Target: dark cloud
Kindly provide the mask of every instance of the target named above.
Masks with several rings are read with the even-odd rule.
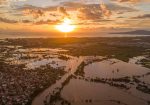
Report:
[[[22,11],[26,9],[36,10],[39,9],[45,11],[56,11],[57,10],[57,6],[43,7],[39,7],[31,5],[25,5],[21,6],[18,6],[17,5],[16,10],[21,10]]]
[[[20,22],[25,23],[32,23],[32,21],[30,20],[23,20]]]
[[[100,4],[85,4],[77,2],[62,2],[61,5],[63,5],[67,8],[77,10],[79,8],[93,8],[94,6],[95,9],[99,9]],[[106,10],[110,9],[108,10],[115,11],[120,11],[129,12],[136,11],[138,10],[132,7],[125,6],[116,4],[117,3],[108,3],[107,6],[108,9]],[[102,7],[106,8],[107,7],[103,7],[107,5],[102,5],[101,3]]]
[[[38,18],[45,15],[45,11],[44,11],[40,9],[26,9],[22,12],[26,15],[32,15],[34,18]]]
[[[34,16],[32,17],[36,19],[43,16],[43,18],[46,14],[47,12],[49,15],[50,16],[57,17],[61,15],[58,15],[56,11],[57,11],[57,7],[56,6],[41,8],[43,7],[38,7],[30,5],[24,5],[20,7],[19,6],[16,8],[16,12],[18,10],[23,12],[22,16],[23,15],[27,15]],[[54,10],[55,12],[56,13],[53,12]],[[65,14],[67,15],[66,12]],[[51,13],[52,12],[54,13]]]
[[[111,12],[107,7],[105,4],[101,4],[100,3],[99,8],[98,8],[94,6],[90,7],[86,7],[82,8],[84,7],[78,9],[78,16],[77,17],[82,19],[93,20],[102,19],[105,15],[107,17],[111,16],[112,13]]]
[[[0,17],[0,22],[13,24],[14,23],[32,23],[32,21],[30,20],[19,20],[21,21],[12,20],[5,18]]]
[[[69,15],[67,12],[66,8],[64,7],[58,7],[57,9],[59,13],[63,14],[63,15],[68,17]]]
[[[36,22],[33,24],[38,25],[44,25],[45,24],[52,25],[56,24],[60,22],[59,20],[41,20]]]
[[[133,19],[150,19],[150,14],[143,14],[145,15],[141,15],[134,17],[131,18]]]
[[[102,12],[98,10],[94,9],[86,8],[79,8],[78,11],[77,17],[81,19],[91,20],[100,19],[102,16]]]
[[[10,19],[0,17],[0,22],[8,23],[12,23],[10,24],[14,23],[18,23],[18,21],[14,20],[8,20]]]
[[[107,7],[112,11],[117,12],[133,12],[138,11],[138,10],[132,7],[119,5],[114,3],[109,3],[108,5],[107,3]]]

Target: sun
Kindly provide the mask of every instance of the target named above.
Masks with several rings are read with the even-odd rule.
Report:
[[[67,18],[65,18],[63,22],[64,23],[62,23],[58,25],[56,25],[56,29],[62,32],[66,33],[71,32],[75,29],[75,25],[72,25],[72,20]]]

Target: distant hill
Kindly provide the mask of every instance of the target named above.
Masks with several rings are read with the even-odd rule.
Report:
[[[121,32],[109,33],[112,34],[124,34],[137,35],[150,35],[150,31],[144,30],[137,30],[133,31],[123,32]]]

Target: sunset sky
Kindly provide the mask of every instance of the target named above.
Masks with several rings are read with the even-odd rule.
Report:
[[[0,31],[4,33],[9,31],[12,32],[53,32],[57,31],[54,26],[58,24],[63,23],[62,22],[64,18],[68,18],[72,20],[72,24],[76,26],[76,30],[74,31],[85,31],[85,30],[89,31],[89,29],[95,30],[110,29],[114,28],[112,29],[138,28],[142,29],[149,28],[150,26],[150,0],[0,0]]]

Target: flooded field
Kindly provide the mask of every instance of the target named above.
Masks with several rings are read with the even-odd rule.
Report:
[[[89,43],[79,49],[76,44],[66,44],[55,47],[43,47],[45,46],[39,48],[32,43],[33,47],[29,47],[21,45],[9,45],[10,41],[4,41],[0,47],[0,105],[65,105],[134,105],[150,105],[150,67],[149,63],[150,59],[149,52],[149,47],[147,42],[143,49],[143,53],[139,48],[134,57],[133,52],[130,52],[131,56],[123,55],[122,50],[127,51],[125,50],[131,51],[127,48],[120,50],[115,49],[118,54],[114,55],[115,54],[109,52],[105,54],[98,49],[103,47],[96,45],[98,50],[94,49],[96,53],[90,52],[90,49],[93,44]],[[108,48],[114,50],[115,45],[112,48],[113,41]],[[78,52],[72,52],[78,49]],[[118,55],[122,52],[122,56]]]
[[[149,75],[150,77],[150,69],[143,67],[140,66],[135,64],[123,62],[119,60],[113,59],[108,59],[102,61],[90,64],[84,67],[84,74],[83,76],[79,75],[74,75],[70,80],[67,85],[63,88],[60,95],[63,99],[68,101],[71,105],[99,105],[101,104],[106,105],[104,104],[111,105],[134,105],[132,104],[141,105],[148,105],[150,98],[149,89],[150,83],[146,80],[150,80]]]

